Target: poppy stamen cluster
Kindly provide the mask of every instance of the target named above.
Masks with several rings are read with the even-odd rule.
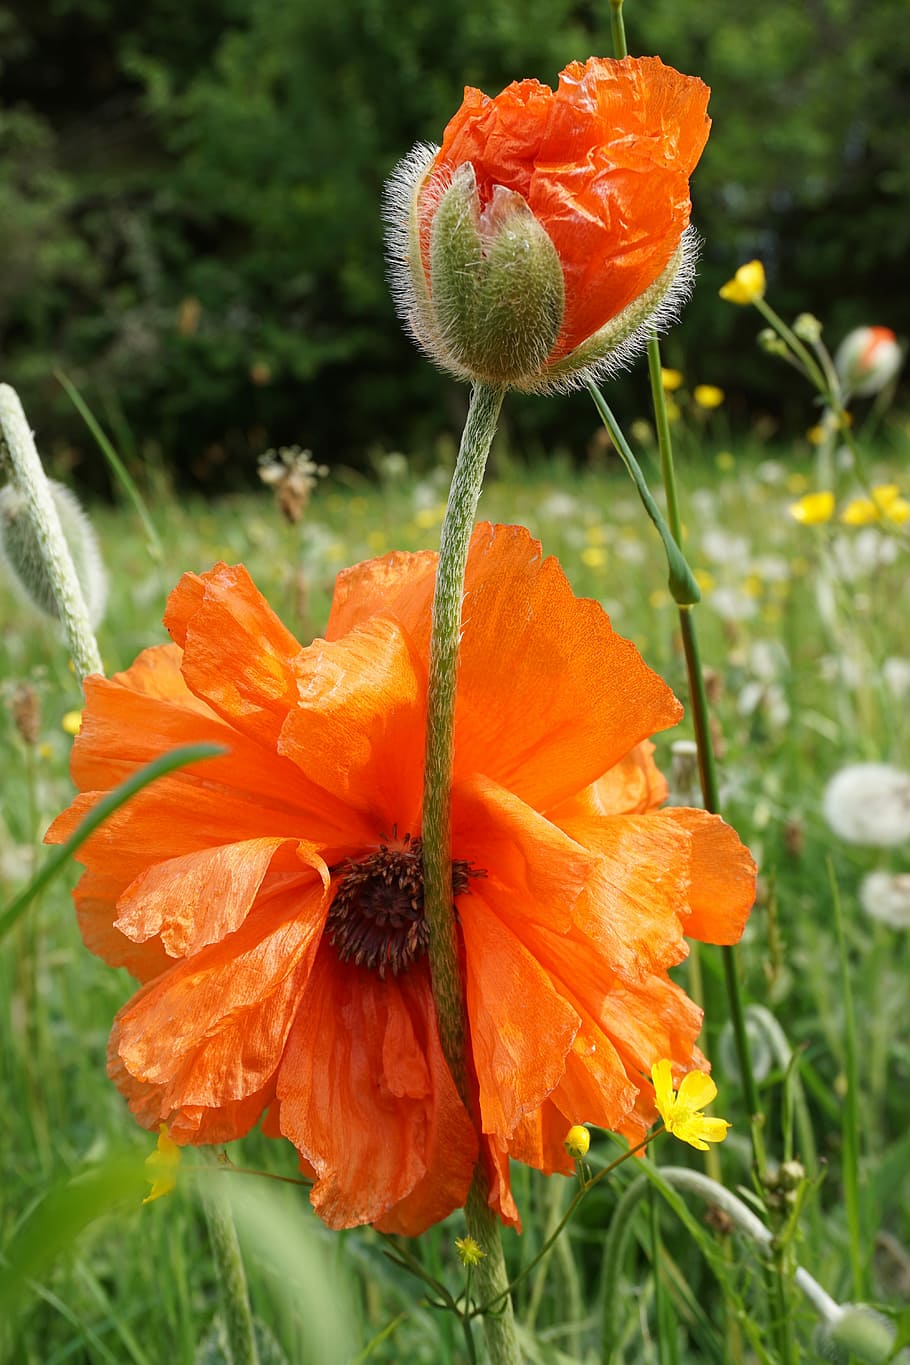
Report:
[[[358,859],[347,859],[332,870],[338,886],[326,923],[326,933],[341,962],[351,962],[375,971],[384,979],[387,971],[396,976],[424,957],[429,946],[429,930],[424,911],[424,886],[421,839],[406,834],[399,849],[383,844],[374,852]],[[468,890],[470,876],[484,874],[473,869],[466,860],[456,860],[452,867],[452,891],[454,899]]]

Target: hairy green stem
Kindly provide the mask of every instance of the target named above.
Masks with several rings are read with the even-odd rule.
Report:
[[[23,498],[26,512],[51,584],[59,616],[65,628],[76,671],[81,681],[89,674],[103,672],[102,663],[82,591],[33,437],[17,394],[10,386],[3,384],[0,388],[0,462],[8,460],[14,485]]]
[[[465,1006],[452,897],[451,840],[451,798],[458,657],[467,556],[483,477],[505,390],[479,382],[473,385],[468,413],[443,522],[433,604],[429,659],[424,801],[422,823],[425,911],[429,933],[429,956],[434,1000],[443,1052],[466,1107],[472,1108],[467,1079]],[[480,1300],[501,1298],[495,1312],[484,1314],[484,1329],[492,1365],[518,1365],[520,1358],[498,1222],[489,1207],[487,1178],[479,1163],[465,1207],[468,1230],[485,1252],[476,1276]]]
[[[452,896],[450,807],[454,749],[454,727],[459,643],[466,562],[483,476],[505,391],[478,382],[472,389],[470,404],[443,522],[433,604],[429,657],[425,778],[422,824],[425,911],[429,933],[429,954],[433,993],[444,1054],[464,1102],[469,1103],[466,1080],[464,1005]]]
[[[866,1247],[870,1244],[865,1234],[860,1186],[861,1128],[859,1109],[859,1074],[857,1033],[843,913],[833,865],[829,857],[827,867],[833,908],[844,1015],[844,1036],[846,1093],[844,1098],[842,1136],[843,1146],[843,1179],[849,1241],[852,1287],[855,1298],[862,1299],[866,1289]]]
[[[485,1253],[475,1268],[476,1295],[481,1304],[493,1305],[483,1314],[484,1333],[491,1365],[521,1365],[522,1359],[516,1334],[513,1309],[499,1223],[488,1202],[489,1186],[483,1166],[478,1163],[465,1208],[465,1214],[468,1231]]]

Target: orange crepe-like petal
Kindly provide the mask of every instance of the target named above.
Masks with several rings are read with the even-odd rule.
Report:
[[[439,1219],[464,1202],[476,1159],[477,1138],[441,1056],[425,965],[400,978],[381,979],[369,971],[343,963],[325,946],[319,956],[300,1006],[278,1079],[281,1129],[311,1163],[318,1176],[310,1198],[319,1215],[333,1228],[380,1221],[386,1230],[414,1232]]]
[[[225,943],[210,945],[145,986],[119,1014],[119,1055],[125,1072],[136,1080],[160,1087],[162,1111],[196,1105],[215,1109],[226,1100],[241,1100],[263,1087],[275,1073],[308,976],[324,922],[326,903],[322,883],[314,876],[315,886],[290,892],[247,920]]]
[[[555,558],[542,559],[540,544],[523,528],[479,524],[472,537],[466,575],[456,721],[456,774],[481,771],[541,811],[557,806],[600,777],[648,736],[677,722],[682,709],[666,684],[645,664],[635,647],[612,630],[609,619],[597,601],[576,597]],[[360,623],[378,609],[402,622],[421,658],[427,655],[433,582],[426,555],[417,556],[412,578],[408,556],[396,555],[346,572],[339,612],[333,612],[333,629]],[[363,582],[361,610],[355,613],[351,601],[359,600]]]
[[[115,928],[140,942],[157,934],[170,957],[189,957],[207,945],[218,942],[241,925],[258,897],[267,873],[274,867],[279,851],[285,851],[284,870],[300,872],[302,863],[316,870],[327,890],[330,876],[314,845],[304,845],[279,838],[249,840],[197,852],[157,863],[136,878],[118,898]]]
[[[185,574],[168,599],[164,622],[174,641],[184,648],[182,671],[190,689],[242,733],[273,749],[284,720],[297,701],[296,680],[292,664],[301,646],[284,627],[251,580],[245,568],[219,564],[203,575]]]
[[[553,358],[571,351],[643,294],[666,268],[690,219],[688,180],[704,148],[710,126],[706,113],[709,91],[701,81],[681,75],[653,57],[617,61],[593,58],[564,69],[556,93],[535,81],[515,82],[493,99],[467,87],[463,105],[447,126],[434,169],[449,172],[468,161],[473,165],[482,205],[490,200],[498,184],[521,195],[554,244],[562,266],[565,286],[565,316]],[[423,218],[432,211],[429,191]]]
[[[322,785],[351,812],[360,809],[365,815],[365,828],[391,836],[395,823],[403,834],[418,829],[423,789],[422,768],[425,740],[425,673],[396,621],[378,618],[359,625],[338,641],[316,641],[297,655],[294,666],[300,702],[287,717],[278,740],[279,751],[291,760],[310,781]]]
[[[677,807],[665,810],[661,817],[672,821],[686,830],[692,838],[692,845],[689,902],[690,912],[685,921],[685,932],[691,937],[713,944],[732,944],[739,941],[755,898],[756,867],[752,856],[733,830],[720,817],[701,810]]]
[[[565,1069],[565,1059],[580,1024],[579,1014],[554,986],[550,978],[518,936],[500,920],[487,901],[482,883],[478,880],[458,905],[465,948],[466,1000],[473,1060],[478,1082],[482,1129],[507,1138],[523,1114],[537,1107],[559,1081]]]

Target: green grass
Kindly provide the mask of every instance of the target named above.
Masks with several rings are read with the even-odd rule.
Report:
[[[847,761],[878,759],[910,767],[910,718],[882,663],[910,656],[906,617],[907,540],[884,538],[894,559],[867,570],[844,561],[870,538],[855,527],[798,527],[785,511],[807,466],[757,450],[720,471],[709,456],[681,469],[688,555],[706,593],[697,617],[714,703],[725,811],[761,862],[760,897],[739,955],[748,1000],[772,1013],[780,1029],[760,1084],[771,1160],[793,1154],[818,1173],[784,1257],[804,1265],[837,1301],[856,1297],[898,1309],[910,1292],[910,1037],[906,1023],[908,936],[864,917],[856,895],[863,873],[879,866],[908,872],[907,848],[885,854],[840,843],[826,827],[819,807],[827,778]],[[195,1177],[187,1172],[174,1195],[143,1208],[141,1162],[154,1140],[136,1127],[104,1070],[107,1030],[132,983],[82,948],[64,881],[56,882],[0,945],[0,1242],[31,1259],[0,1269],[13,1293],[0,1317],[0,1355],[17,1365],[218,1360],[216,1288]],[[338,475],[318,489],[301,528],[283,525],[267,492],[217,503],[159,496],[150,507],[164,556],[153,562],[133,511],[94,510],[112,587],[100,644],[108,672],[127,666],[140,649],[165,638],[160,622],[167,591],[182,571],[242,559],[287,624],[305,639],[323,626],[337,569],[388,549],[434,546],[446,487],[445,470],[421,479],[391,463],[377,480]],[[245,1196],[237,1212],[257,1315],[293,1362],[368,1360],[454,1363],[465,1358],[459,1324],[427,1305],[419,1283],[387,1259],[374,1233],[329,1234],[311,1214],[302,1189],[224,1174]],[[601,465],[581,473],[558,461],[523,471],[501,457],[480,503],[484,518],[525,523],[563,563],[577,593],[600,597],[617,626],[684,698],[685,673],[659,540],[621,472]],[[677,1327],[657,1344],[648,1201],[634,1215],[614,1319],[629,1362],[784,1359],[773,1315],[781,1300],[757,1253],[743,1238],[703,1229],[703,1207],[691,1201],[692,1227],[667,1208],[660,1213],[662,1291]],[[81,701],[59,636],[0,585],[0,745],[4,810],[0,828],[0,909],[14,898],[40,863],[42,831],[70,797],[64,716]],[[539,1359],[600,1361],[604,1246],[618,1199],[637,1173],[624,1168],[587,1198],[556,1251],[518,1288],[518,1320],[533,1316]],[[704,1047],[721,1092],[715,1109],[735,1124],[720,1154],[726,1187],[750,1186],[749,1149],[718,954],[702,949],[708,1015]],[[520,1170],[515,1181],[526,1233],[505,1240],[515,1272],[531,1260],[573,1187]],[[420,1241],[423,1263],[458,1293],[453,1243],[464,1227],[458,1215]],[[236,1164],[296,1175],[293,1148],[253,1135],[230,1150]],[[792,1284],[783,1291],[793,1358],[816,1359],[813,1312]],[[24,742],[11,717],[15,690],[27,682],[41,699],[38,743]],[[859,1128],[859,1151],[843,1120],[850,1063],[841,963],[846,969],[855,1020],[856,1089],[848,1107]],[[656,1149],[660,1163],[696,1161],[695,1155],[664,1137]],[[843,915],[843,955],[839,955],[828,860]],[[606,1135],[594,1136],[594,1167],[616,1154]],[[685,719],[678,732],[658,739],[664,767],[671,738],[691,734]],[[899,480],[897,462],[877,466],[879,481]],[[67,1184],[87,1168],[96,1183]]]

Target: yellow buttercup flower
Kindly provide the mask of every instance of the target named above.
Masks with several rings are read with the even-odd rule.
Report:
[[[840,519],[844,524],[859,526],[868,525],[880,520],[886,520],[898,524],[904,524],[910,517],[910,502],[901,497],[898,486],[893,484],[873,486],[870,497],[852,499],[842,511]]]
[[[486,1254],[477,1241],[471,1235],[463,1238],[455,1238],[455,1244],[458,1255],[463,1265],[473,1267],[479,1264]]]
[[[696,404],[705,409],[711,410],[720,406],[724,401],[725,395],[722,389],[714,385],[702,384],[695,387],[693,394]]]
[[[661,380],[663,389],[668,392],[673,392],[680,388],[684,381],[684,377],[681,371],[670,368],[661,368]]]
[[[797,501],[789,505],[788,511],[792,518],[803,525],[816,525],[824,523],[830,520],[834,513],[835,503],[834,495],[829,491],[820,491],[806,494]]]
[[[172,1192],[176,1185],[176,1171],[181,1159],[181,1148],[169,1137],[167,1124],[162,1123],[159,1128],[159,1135],[156,1149],[145,1159],[145,1165],[149,1173],[147,1178],[153,1187],[142,1203],[146,1204]]]
[[[717,1086],[705,1072],[693,1071],[684,1076],[677,1092],[673,1088],[671,1061],[664,1059],[652,1065],[652,1078],[655,1089],[655,1103],[666,1130],[679,1139],[700,1150],[709,1150],[709,1143],[724,1141],[730,1125],[726,1120],[704,1116],[700,1111],[717,1096]]]
[[[741,305],[748,305],[764,297],[766,286],[766,278],[763,264],[756,259],[738,268],[733,278],[720,289],[719,294],[722,299]]]
[[[61,727],[65,733],[71,736],[75,736],[79,733],[82,721],[82,714],[81,710],[69,710],[63,716],[61,722]]]

